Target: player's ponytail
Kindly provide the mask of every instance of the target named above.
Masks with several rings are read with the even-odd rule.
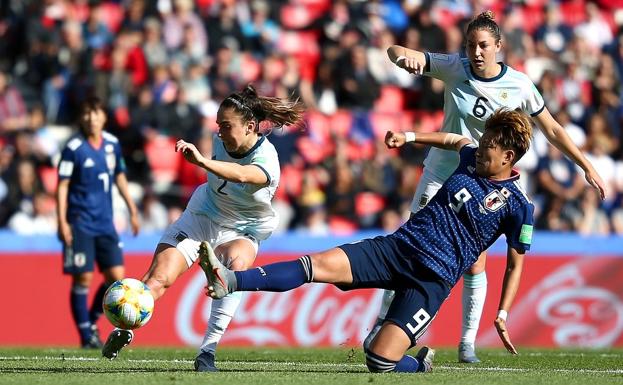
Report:
[[[483,30],[489,31],[494,38],[497,44],[501,39],[501,34],[500,29],[498,25],[495,21],[495,16],[493,12],[488,10],[481,13],[473,19],[468,25],[466,33],[468,36],[472,31]]]
[[[242,115],[246,121],[255,120],[257,124],[256,131],[259,127],[261,122],[268,122],[274,126],[295,125],[299,124],[302,120],[304,112],[304,105],[299,99],[293,100],[262,96],[258,95],[257,90],[253,86],[249,84],[241,91],[230,95],[222,102],[221,107],[232,108]]]

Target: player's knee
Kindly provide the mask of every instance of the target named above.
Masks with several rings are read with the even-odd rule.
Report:
[[[382,373],[391,372],[395,369],[397,362],[388,359],[376,354],[370,350],[365,350],[366,360],[366,364],[370,372],[375,373]]]
[[[239,271],[243,271],[248,269],[252,266],[254,259],[255,258],[247,258],[240,256],[232,258],[229,268],[230,270]]]

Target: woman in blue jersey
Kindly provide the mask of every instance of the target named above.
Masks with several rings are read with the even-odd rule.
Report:
[[[520,110],[530,115],[550,142],[584,170],[587,182],[599,189],[602,199],[605,195],[603,181],[592,165],[571,140],[561,125],[556,122],[546,107],[539,92],[527,76],[496,60],[496,55],[502,48],[500,28],[495,22],[491,10],[480,14],[468,24],[466,35],[466,59],[456,54],[441,54],[416,51],[395,45],[388,49],[388,56],[396,65],[412,73],[437,78],[445,82],[443,132],[451,132],[463,135],[477,142],[482,134],[485,120],[498,108],[503,107]],[[487,281],[485,271],[486,252],[464,275],[462,336],[459,346],[459,361],[469,363],[480,362],[475,354],[475,340],[486,295]],[[433,147],[424,162],[424,172],[418,185],[411,207],[412,214],[416,212],[427,204],[457,165],[458,157],[455,153]],[[367,346],[383,321],[384,314],[391,303],[391,292],[386,292],[377,323],[365,342]],[[413,138],[411,133],[397,133],[385,140],[388,147],[398,147]]]
[[[106,114],[99,99],[90,97],[81,105],[80,120],[80,132],[70,138],[62,152],[58,170],[59,181],[57,188],[57,213],[59,238],[63,244],[63,269],[65,274],[71,274],[73,278],[70,298],[72,315],[80,335],[82,346],[86,348],[101,348],[101,343],[95,322],[102,313],[102,299],[107,288],[111,283],[124,277],[123,259],[119,239],[113,224],[112,184],[115,183],[129,210],[132,230],[135,236],[139,230],[138,211],[129,193],[124,161],[121,156],[121,148],[116,137],[103,130],[106,122]],[[90,310],[87,305],[88,291],[92,281],[95,261],[104,276],[105,280],[96,292]]]
[[[387,313],[387,319],[370,345],[365,349],[366,363],[371,372],[428,372],[432,370],[433,349],[422,347],[415,357],[405,354],[426,330],[436,315],[438,310],[462,275],[501,234],[505,234],[507,245],[507,267],[504,273],[498,317],[495,323],[499,336],[509,352],[517,353],[510,340],[506,326],[506,315],[514,299],[520,282],[524,256],[531,244],[534,206],[521,188],[518,172],[511,168],[526,152],[530,144],[532,129],[528,116],[520,112],[502,109],[491,114],[477,148],[470,138],[453,133],[425,133],[416,135],[415,142],[454,151],[459,154],[459,164],[428,205],[413,216],[393,234],[343,245],[323,252],[306,255],[296,260],[268,265],[244,271],[231,271],[221,264],[207,242],[202,243],[199,251],[201,263],[208,281],[208,294],[216,299],[237,291],[288,291],[309,282],[330,283],[342,289],[381,288],[397,290],[393,302]]]
[[[298,124],[303,117],[303,103],[270,97],[259,96],[254,87],[249,85],[243,91],[229,95],[221,104],[217,114],[218,134],[214,137],[213,154],[202,155],[193,144],[180,140],[176,144],[175,151],[181,151],[186,160],[208,171],[208,182],[196,188],[182,216],[167,228],[156,249],[151,266],[143,279],[156,300],[162,296],[168,287],[197,260],[199,244],[203,241],[208,241],[227,265],[234,270],[245,269],[252,265],[257,255],[259,243],[270,236],[278,224],[278,218],[271,205],[280,177],[280,167],[277,153],[274,147],[259,130],[260,122],[269,122],[277,126]],[[214,361],[215,348],[241,301],[240,295],[232,295],[213,302],[208,328],[195,363],[196,371],[217,371]],[[102,352],[108,358],[116,357],[120,349],[129,344],[133,336],[131,331],[116,329],[110,335]]]

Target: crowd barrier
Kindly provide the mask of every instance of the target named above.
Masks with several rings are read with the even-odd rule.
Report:
[[[533,249],[526,258],[522,283],[513,307],[509,313],[508,326],[514,343],[519,346],[560,347],[623,347],[623,237],[587,238],[571,235],[535,233]],[[287,293],[247,293],[222,342],[227,345],[312,346],[358,346],[365,337],[376,317],[382,294],[381,290],[363,290],[344,292],[330,285],[310,284]],[[0,345],[35,346],[78,345],[78,336],[71,320],[69,305],[70,277],[63,276],[59,242],[53,237],[22,237],[0,231],[0,271],[4,272],[0,285],[3,308],[0,331]],[[196,265],[183,275],[156,304],[154,316],[150,322],[136,333],[135,345],[197,346],[201,342],[209,314],[211,300],[204,295],[205,277]],[[370,236],[376,233],[359,233],[349,237],[308,237],[301,234],[275,236],[261,245],[256,265],[297,258],[301,255]],[[505,261],[505,241],[501,239],[491,248],[487,265],[488,294],[477,342],[478,346],[501,346],[492,323],[497,312]],[[436,346],[452,346],[458,343],[461,324],[461,282],[455,288],[421,341]],[[152,252],[160,237],[153,236],[124,237],[127,276],[140,278],[150,264]],[[104,337],[112,328],[103,317],[98,324]],[[96,283],[102,282],[98,273]]]

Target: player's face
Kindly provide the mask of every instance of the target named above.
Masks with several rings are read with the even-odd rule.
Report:
[[[253,130],[252,124],[245,123],[237,112],[232,108],[220,108],[217,114],[217,118],[216,122],[219,128],[218,133],[219,136],[223,142],[227,151],[230,152],[237,152],[242,147],[246,145],[249,136],[248,133]]]
[[[500,50],[501,46],[501,42],[496,43],[495,38],[490,32],[484,29],[470,31],[472,32],[467,36],[466,52],[471,65],[476,74],[481,75],[485,73],[487,69],[491,68],[496,65],[496,55]]]
[[[476,153],[476,172],[479,176],[496,179],[502,179],[507,178],[510,170],[510,162],[512,159],[512,151],[505,150],[500,147],[491,140],[492,135],[488,132],[485,132],[481,138]]]
[[[81,123],[84,131],[87,136],[99,135],[102,131],[106,122],[106,115],[103,109],[98,108],[94,109],[88,109],[83,112],[81,116]]]

